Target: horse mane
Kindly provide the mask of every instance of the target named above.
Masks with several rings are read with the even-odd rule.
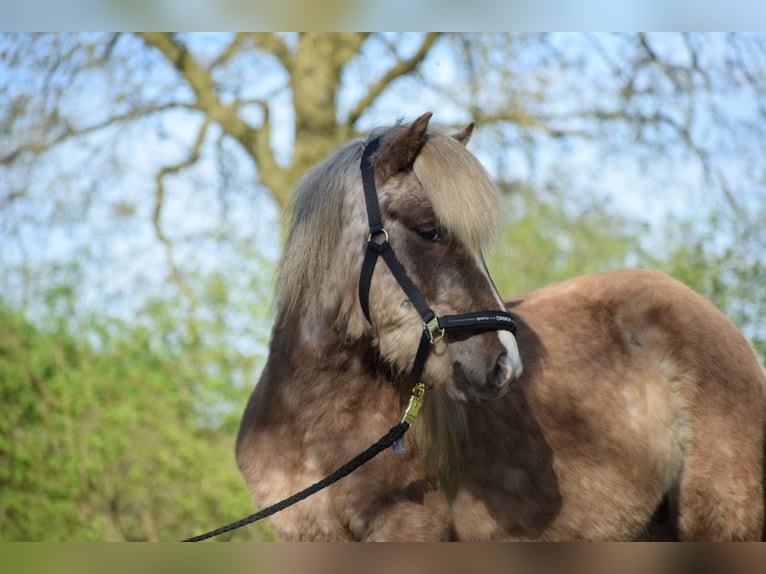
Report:
[[[347,143],[326,159],[308,170],[298,183],[292,199],[290,228],[277,280],[278,305],[289,313],[294,310],[300,301],[318,302],[322,284],[322,278],[330,266],[333,255],[342,233],[341,216],[343,198],[360,180],[358,173],[363,147],[358,139]]]
[[[464,453],[468,445],[468,427],[467,416],[462,405],[454,401],[443,392],[436,390],[432,390],[427,393],[420,416],[408,433],[408,439],[412,441],[413,447],[423,458],[431,477],[438,483],[443,485],[458,478],[463,469],[462,462]]]

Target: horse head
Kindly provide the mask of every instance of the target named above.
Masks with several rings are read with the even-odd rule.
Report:
[[[499,221],[499,196],[480,163],[465,147],[474,125],[452,135],[429,127],[430,112],[409,124],[372,132],[377,148],[370,158],[382,223],[387,240],[411,280],[436,314],[443,316],[486,310],[506,311],[503,303],[488,273],[482,251],[495,235]],[[365,246],[370,235],[359,164],[365,144],[351,142],[306,176],[296,192],[293,221],[280,277],[282,295],[290,305],[302,308],[304,339],[320,338],[329,328],[335,335],[335,344],[370,343],[386,367],[403,376],[411,370],[423,331],[423,320],[387,265],[377,265],[370,280],[368,317],[362,310],[357,294]],[[422,381],[459,401],[476,401],[501,397],[523,370],[514,336],[506,330],[448,334],[432,348],[425,363]]]

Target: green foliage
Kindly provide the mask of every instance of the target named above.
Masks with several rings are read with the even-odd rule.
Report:
[[[761,223],[766,216],[766,209],[760,207],[746,215],[733,210],[723,209],[712,214],[701,225],[697,222],[671,220],[666,223],[661,238],[665,249],[658,249],[651,260],[656,266],[685,283],[710,300],[730,318],[749,338],[762,360],[766,355],[766,327],[762,318],[766,316],[766,300],[764,288],[766,284],[766,262],[763,258],[763,247],[766,243],[766,230]]]
[[[576,210],[570,206],[573,201],[556,192],[536,190],[528,187],[514,187],[507,192],[504,199],[507,222],[497,245],[488,255],[487,260],[491,274],[503,296],[509,297],[576,276],[625,266],[636,260],[636,254],[640,253],[639,237],[642,227],[614,213],[606,204],[584,199]]]
[[[230,411],[211,419],[203,400],[217,400],[231,384],[228,378],[233,370],[252,368],[253,364],[235,364],[231,353],[220,369],[213,369],[211,357],[198,354],[203,342],[178,340],[172,345],[160,338],[163,315],[168,316],[168,305],[154,304],[158,324],[150,328],[92,317],[88,334],[76,333],[63,317],[50,332],[34,326],[21,314],[0,306],[0,394],[4,412],[0,420],[0,540],[179,540],[250,513],[253,506],[234,463],[233,444],[237,413]],[[272,537],[266,529],[255,525],[227,539],[267,539]]]
[[[766,243],[766,228],[758,222],[766,221],[766,210],[758,207],[746,215],[735,210],[723,208],[709,215],[707,219],[666,220],[652,236],[642,224],[618,214],[612,206],[587,198],[566,198],[559,193],[528,188],[513,188],[504,196],[507,221],[498,244],[487,258],[490,271],[501,293],[507,298],[575,276],[624,267],[648,267],[663,271],[683,282],[713,302],[748,336],[762,360],[766,355],[766,329],[762,320],[766,313],[766,299],[763,288],[766,283],[766,263],[763,258],[763,247]],[[576,209],[570,205],[580,202]]]

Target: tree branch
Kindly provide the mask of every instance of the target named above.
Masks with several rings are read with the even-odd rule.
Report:
[[[479,109],[474,109],[474,114],[472,118],[479,126],[483,126],[506,122],[515,124],[519,127],[544,133],[550,137],[556,139],[571,137],[579,137],[585,139],[592,139],[596,136],[590,132],[580,129],[574,129],[563,126],[555,126],[556,121],[564,122],[580,115],[574,115],[569,118],[563,115],[559,116],[545,116],[541,114],[532,115],[519,110],[506,112],[485,112]]]
[[[293,67],[293,58],[287,45],[282,38],[274,33],[260,32],[251,35],[256,46],[262,50],[270,53],[276,57],[289,73],[292,73]]]
[[[434,44],[441,34],[437,32],[433,32],[427,34],[417,52],[410,58],[398,61],[396,65],[389,69],[383,77],[372,85],[365,96],[359,101],[349,114],[349,124],[354,125],[367,108],[369,108],[382,93],[394,80],[415,70],[418,66],[427,56]]]
[[[281,189],[287,186],[288,174],[277,162],[270,145],[268,115],[265,114],[264,125],[259,129],[253,128],[239,116],[237,112],[239,103],[236,101],[229,105],[224,105],[219,99],[210,71],[203,68],[183,44],[167,33],[140,33],[141,38],[149,45],[160,51],[175,68],[192,89],[196,97],[195,108],[207,114],[209,120],[218,122],[224,131],[239,142],[255,161],[264,184],[271,189],[273,197],[284,207]]]
[[[225,64],[240,50],[247,34],[241,33],[236,33],[234,38],[230,44],[226,48],[212,63],[210,67],[213,69]]]
[[[199,161],[201,147],[203,143],[209,126],[212,121],[210,117],[206,117],[201,127],[194,144],[186,158],[177,163],[161,168],[155,177],[155,202],[152,221],[156,236],[163,245],[167,261],[171,274],[171,278],[194,308],[195,300],[175,261],[172,243],[163,230],[161,222],[165,196],[164,180],[168,175],[177,173]]]
[[[650,43],[649,36],[645,33],[638,33],[638,44],[646,56],[645,61],[656,66],[662,73],[673,85],[678,94],[688,94],[694,87],[693,74],[696,70],[693,68],[670,64],[661,57]],[[693,51],[689,56],[692,61],[695,57]],[[686,48],[690,47],[687,41]]]
[[[606,50],[598,37],[592,33],[585,33],[584,37],[586,40],[593,48],[598,55],[610,70],[612,75],[624,82],[625,74],[623,70],[614,59],[610,53]]]
[[[0,164],[7,164],[11,163],[26,153],[41,154],[55,146],[68,140],[97,132],[113,125],[138,119],[146,116],[153,115],[174,109],[193,109],[187,104],[175,102],[147,108],[137,108],[124,113],[113,116],[101,122],[87,126],[77,128],[64,121],[63,130],[60,134],[47,141],[29,143],[20,146],[4,156],[0,156]]]

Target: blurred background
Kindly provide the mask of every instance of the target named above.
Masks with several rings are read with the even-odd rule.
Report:
[[[250,498],[235,466],[233,448],[240,413],[264,363],[272,318],[273,281],[284,235],[284,218],[295,181],[311,166],[350,138],[363,137],[374,127],[434,111],[434,121],[456,128],[478,122],[469,148],[482,160],[503,195],[505,225],[501,239],[487,258],[500,291],[507,297],[576,275],[623,267],[651,267],[670,273],[710,299],[747,334],[762,359],[766,351],[766,91],[766,34],[637,34],[346,33],[146,34],[110,33],[0,34],[0,507],[0,540],[178,540],[252,513]],[[256,524],[222,539],[270,540],[269,530]]]

